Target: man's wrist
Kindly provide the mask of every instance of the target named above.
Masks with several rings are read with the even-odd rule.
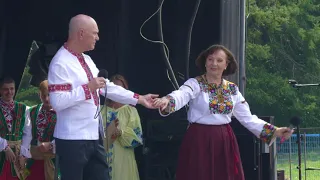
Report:
[[[138,100],[137,104],[142,104],[143,102],[144,96],[139,95],[135,94],[134,96],[136,99],[136,96]]]

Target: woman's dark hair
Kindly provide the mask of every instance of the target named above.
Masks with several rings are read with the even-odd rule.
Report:
[[[119,74],[115,74],[117,75],[113,75],[110,79],[111,82],[113,82],[117,80],[122,82],[120,83],[122,83],[124,88],[127,89],[128,89],[128,83],[126,79],[124,78],[125,77]]]
[[[222,76],[226,76],[231,75],[235,73],[238,67],[238,65],[232,52],[222,45],[213,45],[208,48],[200,53],[200,54],[196,60],[196,66],[200,69],[201,73],[205,73],[206,72],[206,68],[205,66],[207,57],[217,51],[220,50],[224,51],[227,56],[227,61],[228,65],[226,69],[223,73]]]

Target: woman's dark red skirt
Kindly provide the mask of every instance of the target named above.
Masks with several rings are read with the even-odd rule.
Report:
[[[213,125],[191,124],[185,135],[180,149],[176,176],[176,180],[245,180],[241,161],[237,141],[230,125]]]

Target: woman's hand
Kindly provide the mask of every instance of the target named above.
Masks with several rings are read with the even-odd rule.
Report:
[[[156,98],[154,102],[154,106],[157,108],[160,108],[161,111],[164,111],[167,107],[169,103],[169,98],[165,97],[161,97],[163,98]]]
[[[291,129],[287,127],[280,127],[282,128],[277,128],[275,131],[275,133],[276,137],[283,138],[285,138],[285,140],[289,139],[294,131],[294,130]]]

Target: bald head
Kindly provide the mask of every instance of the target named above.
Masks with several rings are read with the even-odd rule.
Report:
[[[95,46],[96,41],[100,40],[98,34],[99,30],[96,21],[91,17],[87,15],[82,14],[78,14],[80,15],[77,15],[72,18],[71,19],[69,23],[69,30],[68,45],[73,47],[75,49],[80,53],[86,51],[93,50]]]
[[[69,23],[69,35],[73,35],[72,34],[77,32],[82,29],[85,30],[95,25],[97,25],[96,24],[95,20],[91,17],[83,14],[78,14],[80,15],[77,15],[72,18],[71,19]]]

